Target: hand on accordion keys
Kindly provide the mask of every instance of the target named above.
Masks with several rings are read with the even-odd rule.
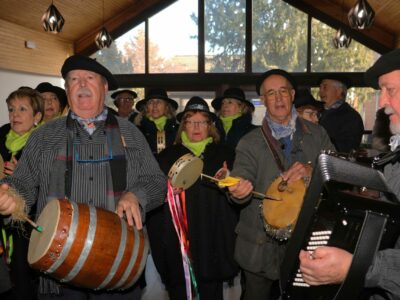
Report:
[[[352,254],[342,249],[334,247],[319,247],[312,252],[301,250],[299,255],[300,265],[300,270],[302,273],[303,278],[305,282],[311,285],[316,285],[337,284],[342,282],[346,277],[352,261]]]

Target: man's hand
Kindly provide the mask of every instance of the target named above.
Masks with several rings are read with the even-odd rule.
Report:
[[[230,193],[233,197],[238,199],[242,199],[248,196],[253,190],[253,186],[251,182],[242,178],[240,178],[240,182],[235,185],[227,187]]]
[[[10,195],[9,190],[9,185],[5,184],[1,184],[0,187],[0,214],[3,215],[9,215],[13,213],[16,207],[16,200],[14,197]]]
[[[123,218],[125,212],[125,214],[126,218],[129,225],[131,226],[135,225],[135,227],[139,230],[141,230],[143,226],[142,223],[139,202],[137,198],[134,194],[130,192],[125,192],[121,197],[119,201],[116,209],[116,213],[118,214],[120,218]]]
[[[300,263],[300,269],[303,275],[305,282],[311,285],[316,285],[337,284],[343,282],[346,277],[352,261],[352,254],[342,249],[334,247],[319,247],[311,253],[302,249],[299,255]]]
[[[283,180],[289,182],[287,183],[291,183],[294,182],[303,178],[310,178],[312,174],[312,168],[310,163],[304,164],[299,162],[295,162],[287,171],[282,174],[282,176]]]

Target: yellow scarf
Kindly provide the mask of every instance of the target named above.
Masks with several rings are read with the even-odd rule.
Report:
[[[181,134],[182,144],[185,146],[190,150],[192,151],[195,156],[199,157],[204,151],[207,145],[213,142],[213,138],[211,137],[206,138],[203,140],[199,142],[190,142],[186,132],[184,131],[183,130]]]
[[[160,118],[154,119],[151,117],[149,117],[150,120],[155,123],[156,126],[158,131],[163,131],[166,123],[167,121],[167,117],[165,116],[161,116]]]
[[[12,128],[6,136],[6,141],[5,145],[6,147],[12,155],[13,156],[15,156],[25,145],[30,135],[35,128],[34,126],[30,131],[27,132],[22,135],[17,134]]]
[[[239,113],[231,116],[225,117],[220,116],[221,121],[222,121],[225,133],[228,134],[228,133],[232,126],[233,121],[242,115],[242,113]]]

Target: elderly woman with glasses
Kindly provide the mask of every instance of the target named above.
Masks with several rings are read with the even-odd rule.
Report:
[[[315,99],[308,89],[298,89],[295,95],[294,104],[299,117],[316,124],[318,124],[319,120],[319,116],[323,108],[323,103],[320,101],[315,100]]]
[[[233,258],[234,239],[235,235],[234,230],[238,217],[236,208],[229,203],[223,190],[219,189],[215,183],[200,178],[184,192],[184,197],[179,188],[170,188],[169,199],[171,199],[171,191],[182,200],[183,210],[186,214],[179,220],[173,218],[168,205],[164,205],[164,226],[162,230],[162,238],[159,242],[162,255],[157,261],[157,266],[168,291],[170,299],[186,299],[190,293],[189,289],[191,282],[195,287],[193,293],[199,293],[201,299],[223,299],[223,282],[231,280],[238,272],[238,268]],[[168,147],[158,155],[161,169],[167,174],[176,161],[184,155],[190,154],[203,160],[204,164],[203,173],[211,175],[215,174],[225,161],[231,166],[234,158],[234,151],[225,145],[219,144],[219,136],[214,124],[217,118],[210,110],[205,100],[199,97],[192,97],[187,104],[183,112],[177,115],[180,124],[175,145]],[[174,227],[187,223],[187,231],[184,237],[187,246],[183,252]],[[192,262],[182,259],[188,256]]]
[[[135,119],[138,114],[133,108],[134,104],[134,99],[137,98],[137,93],[131,90],[125,89],[123,90],[119,90],[111,94],[111,98],[115,99],[114,100],[113,102],[116,107],[117,107],[118,111],[118,115],[123,118],[127,118],[129,121],[133,123]]]
[[[0,154],[5,162],[4,167],[4,172],[0,177],[12,175],[19,159],[21,156],[28,139],[41,120],[43,115],[43,107],[41,95],[33,89],[27,87],[23,87],[9,94],[6,100],[9,114],[9,123],[0,127]],[[1,299],[33,299],[35,295],[34,279],[34,275],[27,262],[27,254],[30,230],[31,226],[27,225],[22,228],[18,228],[10,226],[3,226],[0,221],[1,234],[0,249],[2,244],[5,249],[4,254],[9,265],[13,288],[5,294],[2,294]],[[30,214],[35,214],[33,209]],[[4,258],[0,254],[0,259]]]

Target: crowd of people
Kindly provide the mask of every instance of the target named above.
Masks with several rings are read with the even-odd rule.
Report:
[[[346,101],[347,90],[351,85],[350,79],[342,76],[324,76],[319,79],[319,101],[306,89],[298,88],[295,78],[285,70],[273,69],[261,74],[255,84],[258,95],[265,108],[265,114],[260,127],[251,122],[255,107],[239,87],[230,87],[212,101],[213,112],[203,98],[194,95],[183,108],[161,88],[151,89],[135,106],[136,92],[129,89],[118,89],[118,83],[108,69],[93,59],[75,54],[65,60],[60,72],[65,81],[65,90],[46,82],[40,83],[36,88],[22,87],[12,92],[6,100],[10,122],[0,128],[0,153],[5,163],[0,186],[0,299],[252,299],[279,299],[280,266],[285,257],[289,228],[277,229],[263,216],[264,201],[283,201],[267,195],[277,181],[280,193],[293,184],[300,184],[304,190],[308,187],[320,153],[325,150],[348,153],[359,148],[364,130],[362,118]],[[55,279],[48,275],[32,270],[27,263],[28,237],[32,228],[29,224],[12,222],[18,201],[16,194],[23,196],[28,216],[35,221],[51,199],[65,199],[115,212],[131,226],[147,231],[150,247],[144,274],[132,288],[123,291],[87,290]],[[365,79],[373,87],[380,90],[381,115],[390,116],[382,127],[390,127],[393,136],[380,141],[382,149],[395,151],[400,142],[400,48],[381,57],[366,73]],[[333,247],[319,247],[312,253],[305,251],[299,252],[300,267],[305,281],[311,285],[338,284],[344,280],[352,262],[352,254],[342,249]],[[374,299],[400,299],[400,252],[398,242],[394,248],[378,251],[365,277],[365,288],[377,290]],[[182,157],[203,161],[202,172],[213,180],[200,176],[187,188],[174,186],[169,172]],[[385,176],[390,187],[400,199],[397,158],[385,166]],[[227,176],[239,179],[225,187],[215,184]],[[114,90],[111,96],[117,111],[106,105],[107,93]],[[240,281],[238,292],[228,294],[227,290],[232,289]]]

